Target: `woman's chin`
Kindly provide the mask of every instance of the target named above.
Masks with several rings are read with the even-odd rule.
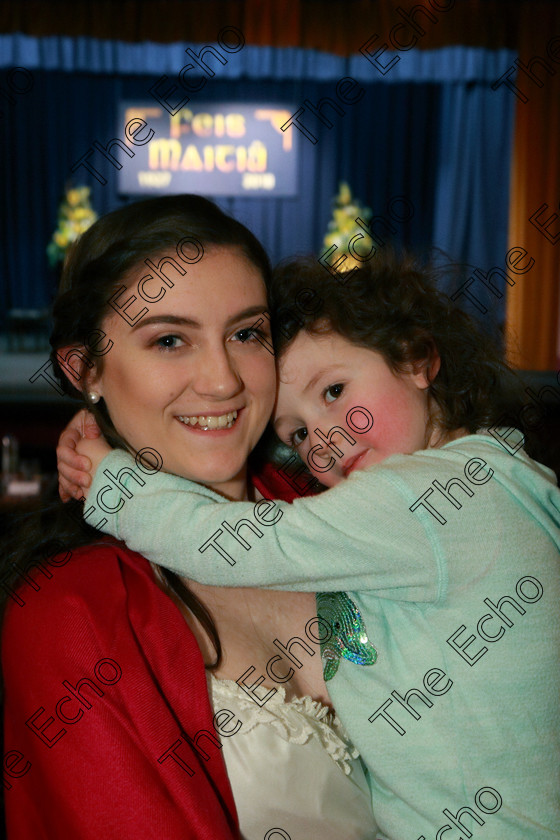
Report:
[[[207,459],[203,462],[197,462],[196,465],[174,464],[171,469],[166,469],[166,471],[202,485],[210,486],[225,484],[232,482],[245,476],[246,472],[246,461],[237,457],[229,461],[222,459],[217,463],[211,459]]]

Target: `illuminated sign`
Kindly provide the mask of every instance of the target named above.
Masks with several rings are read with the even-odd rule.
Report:
[[[143,132],[153,131],[152,139],[143,145],[133,145],[127,137],[126,142],[135,156],[120,158],[122,166],[118,174],[118,191],[127,194],[153,194],[200,193],[204,195],[239,196],[293,196],[297,194],[296,170],[298,137],[294,131],[281,132],[281,127],[290,117],[294,107],[287,105],[214,103],[182,108],[174,115],[150,102],[125,101],[119,105],[119,135],[123,136],[125,126],[132,120],[142,120],[147,126]]]

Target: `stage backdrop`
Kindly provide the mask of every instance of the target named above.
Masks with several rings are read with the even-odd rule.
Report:
[[[362,54],[346,58],[305,50],[243,46],[223,64],[213,60],[213,77],[189,75],[192,105],[227,103],[240,109],[253,102],[274,109],[303,107],[306,132],[294,126],[287,129],[299,146],[296,165],[297,195],[216,197],[217,202],[256,232],[274,261],[297,252],[323,252],[322,240],[331,214],[331,201],[341,180],[347,180],[354,194],[391,227],[393,239],[415,249],[442,248],[454,262],[468,263],[483,273],[496,266],[506,269],[509,179],[514,96],[499,96],[490,85],[510,66],[515,56],[511,51],[456,47],[403,53],[390,72],[381,75]],[[111,148],[120,170],[98,151],[116,137],[124,141],[117,116],[120,103],[152,100],[156,109],[173,83],[181,96],[177,75],[184,65],[186,45],[124,44],[81,38],[35,38],[17,35],[0,37],[0,49],[5,67],[24,66],[33,76],[33,87],[5,109],[0,125],[2,146],[0,187],[3,205],[1,273],[3,308],[44,306],[51,301],[54,279],[47,269],[45,249],[56,224],[57,208],[66,182],[91,185],[93,206],[100,215],[133,199],[119,192],[119,175],[123,178],[132,158],[116,144]],[[489,329],[503,322],[503,298],[491,297],[484,318]],[[335,103],[322,108],[323,120],[312,113],[323,98]],[[146,116],[147,127],[134,136],[145,140],[150,122]],[[192,179],[192,191],[202,191],[199,180]]]
[[[193,192],[214,196],[279,197],[296,196],[298,192],[297,157],[300,140],[297,132],[282,130],[282,126],[289,120],[294,107],[279,104],[272,108],[268,102],[247,104],[225,102],[209,103],[201,102],[169,111],[163,104],[158,105],[152,100],[130,100],[118,104],[117,136],[125,136],[130,124],[127,155],[134,154],[119,171],[118,184],[119,192],[126,195],[160,195]]]

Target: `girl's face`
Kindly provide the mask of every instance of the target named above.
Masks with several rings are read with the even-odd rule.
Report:
[[[334,486],[347,477],[351,471],[376,464],[395,453],[409,454],[429,446],[434,436],[429,418],[428,380],[423,370],[419,373],[394,374],[378,352],[354,345],[336,332],[315,337],[302,330],[281,357],[279,368],[279,388],[274,417],[274,426],[280,438],[295,449],[319,481],[328,487]],[[336,426],[343,432],[332,432]],[[364,410],[351,412],[359,407]]]
[[[270,417],[274,401],[276,381],[274,359],[270,352],[255,336],[259,331],[265,334],[269,344],[268,319],[263,317],[258,329],[250,330],[267,307],[265,286],[260,272],[237,248],[210,247],[198,263],[189,266],[184,278],[172,271],[173,287],[167,288],[161,300],[149,304],[149,310],[133,327],[117,312],[107,317],[101,327],[114,344],[105,356],[102,373],[88,377],[88,390],[95,390],[104,398],[113,423],[120,435],[137,451],[145,447],[156,449],[162,457],[164,470],[203,484],[227,496],[241,499],[246,489],[246,460],[259,439]],[[138,283],[146,274],[146,265],[142,263],[127,276],[127,285],[134,294]],[[127,295],[124,291],[119,300],[121,306]],[[134,312],[142,308],[135,302]]]

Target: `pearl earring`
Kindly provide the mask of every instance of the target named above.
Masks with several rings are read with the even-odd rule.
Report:
[[[89,392],[88,397],[91,403],[98,403],[100,399],[100,395],[94,392]]]

